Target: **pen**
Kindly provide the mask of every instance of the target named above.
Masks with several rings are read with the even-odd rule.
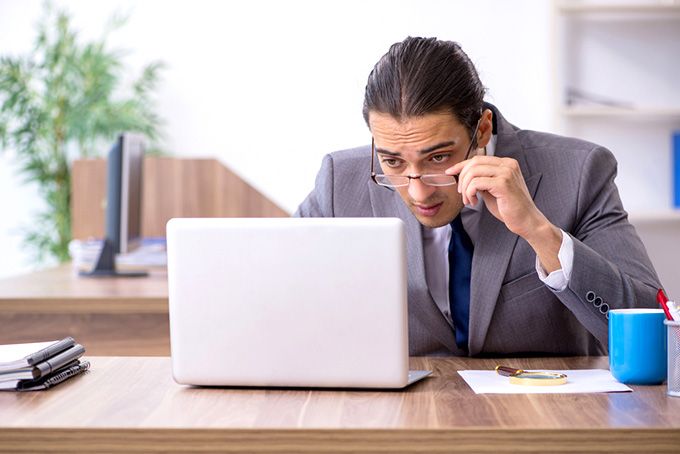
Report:
[[[659,289],[657,293],[657,300],[658,302],[661,306],[665,314],[666,318],[670,321],[674,321],[674,319],[671,314],[667,305],[668,299],[663,290],[664,289]]]
[[[75,340],[71,337],[67,337],[45,348],[26,357],[25,359],[28,365],[32,366],[36,364],[46,360],[67,349],[75,345]]]
[[[55,356],[33,366],[33,378],[36,379],[46,375],[55,371],[83,355],[85,351],[84,347],[79,344],[75,344],[74,346],[62,352]]]

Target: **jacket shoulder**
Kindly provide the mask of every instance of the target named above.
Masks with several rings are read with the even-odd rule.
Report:
[[[343,217],[350,216],[363,217],[372,215],[367,186],[370,181],[370,147],[365,146],[328,153],[324,156],[321,167],[316,179],[315,187],[298,208],[293,216],[312,217]]]
[[[370,179],[371,151],[370,146],[364,146],[332,152],[325,158],[331,161],[333,172],[333,178],[337,186],[341,186],[344,190],[350,190],[354,188],[365,190],[365,186]]]
[[[328,155],[337,166],[342,166],[343,168],[347,168],[363,166],[370,170],[370,164],[371,150],[370,146],[361,146],[353,148],[341,150],[329,153]]]
[[[554,134],[527,130],[519,130],[517,135],[527,160],[527,164],[532,172],[557,173],[563,175],[571,173],[575,179],[584,171],[593,166],[603,169],[607,168],[612,173],[616,173],[617,163],[613,153],[604,147],[595,143],[572,137],[562,136]]]

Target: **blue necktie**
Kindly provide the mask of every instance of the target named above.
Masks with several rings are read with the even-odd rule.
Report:
[[[455,328],[456,342],[459,348],[466,349],[468,344],[469,326],[470,288],[473,245],[469,237],[465,231],[459,214],[451,223],[452,233],[448,251],[449,263],[449,299],[453,323]]]

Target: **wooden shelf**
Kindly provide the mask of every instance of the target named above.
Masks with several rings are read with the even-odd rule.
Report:
[[[680,223],[680,209],[668,209],[670,210],[656,211],[635,211],[629,213],[629,219],[632,224],[651,223]]]
[[[625,108],[621,107],[597,106],[570,106],[560,108],[560,113],[565,116],[570,118],[589,117],[596,117],[635,118],[645,119],[656,118],[676,118],[680,119],[680,108],[648,107]]]
[[[567,14],[605,13],[647,14],[652,13],[656,14],[661,13],[675,13],[680,14],[680,1],[674,1],[645,2],[627,3],[597,3],[593,2],[583,3],[570,1],[572,2],[563,2],[557,5],[558,11]]]

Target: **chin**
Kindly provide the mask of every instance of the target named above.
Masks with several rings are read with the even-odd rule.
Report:
[[[435,215],[437,216],[428,217],[420,216],[414,213],[414,215],[419,222],[424,226],[430,228],[434,228],[441,227],[450,223],[456,216],[451,215],[451,216],[440,214]]]

